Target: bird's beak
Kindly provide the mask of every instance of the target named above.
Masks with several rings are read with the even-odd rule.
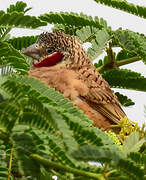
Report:
[[[35,59],[39,60],[40,58],[40,51],[36,44],[34,44],[28,47],[22,51],[23,54],[31,57],[34,59]]]

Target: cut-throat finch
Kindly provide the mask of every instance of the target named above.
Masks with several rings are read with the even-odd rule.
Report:
[[[24,54],[33,58],[33,66],[29,72],[29,76],[39,79],[64,94],[64,96],[68,98],[80,109],[87,115],[88,115],[89,119],[93,120],[93,125],[100,128],[104,129],[108,129],[111,125],[115,124],[119,124],[121,118],[125,117],[125,114],[121,107],[121,105],[117,98],[113,92],[110,88],[109,85],[102,77],[91,62],[89,57],[86,51],[82,47],[79,41],[74,37],[67,35],[62,32],[56,32],[50,33],[46,32],[41,34],[35,44],[34,44],[27,48],[23,52]]]

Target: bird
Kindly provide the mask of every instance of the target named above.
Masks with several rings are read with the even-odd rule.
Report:
[[[32,58],[32,66],[29,72],[29,76],[40,80],[44,82],[49,86],[62,93],[65,97],[70,99],[73,104],[83,111],[83,113],[87,115],[89,119],[93,121],[93,126],[97,127],[103,130],[111,129],[110,128],[111,125],[117,125],[121,122],[119,121],[126,116],[117,97],[109,86],[108,82],[104,80],[100,73],[96,69],[92,63],[87,53],[82,46],[79,40],[75,37],[64,33],[65,32],[58,31],[54,32],[45,32],[41,33],[36,42],[28,47],[22,51],[23,54]]]

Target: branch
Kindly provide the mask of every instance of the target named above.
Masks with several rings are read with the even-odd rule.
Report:
[[[8,180],[10,180],[11,176],[12,163],[13,157],[14,148],[12,146],[11,149],[9,162],[8,173]]]
[[[113,64],[114,67],[116,61],[115,58],[112,48],[112,44],[113,43],[109,42],[109,48],[107,48],[106,53],[107,51],[108,58],[108,62],[106,63],[110,64],[109,63]]]
[[[85,176],[83,177],[88,177],[99,180],[105,180],[105,179],[102,174],[97,174],[89,172],[84,171],[77,169],[73,168],[63,165],[60,164],[55,162],[50,161],[36,154],[31,154],[30,157],[40,163],[46,167],[51,168],[58,170],[60,170],[72,173],[78,175]]]
[[[139,58],[141,57],[137,57],[136,55],[136,57],[125,59],[126,60],[117,61],[114,63],[110,61],[109,61],[105,64],[104,65],[97,68],[97,71],[102,72],[106,70],[114,69],[114,68],[128,64],[142,60]]]
[[[140,57],[131,57],[133,58],[124,59],[126,60],[117,61],[117,63],[116,63],[118,67],[121,66],[135,62],[141,60]]]

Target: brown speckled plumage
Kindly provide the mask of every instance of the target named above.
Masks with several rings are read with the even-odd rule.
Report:
[[[45,33],[41,34],[37,42],[36,42],[40,57],[46,56],[46,53],[45,49],[50,48],[55,52],[61,52],[64,56],[61,62],[53,66],[49,67],[32,68],[29,72],[29,76],[37,78],[64,94],[64,96],[69,98],[74,104],[84,111],[84,113],[88,115],[88,117],[94,121],[94,126],[106,129],[112,124],[118,124],[120,119],[126,115],[123,111],[119,102],[113,92],[110,88],[109,85],[96,70],[92,64],[87,54],[82,47],[78,40],[72,37],[61,32],[56,32],[54,33]],[[24,53],[28,55],[30,53]],[[28,52],[28,49],[25,50]]]

